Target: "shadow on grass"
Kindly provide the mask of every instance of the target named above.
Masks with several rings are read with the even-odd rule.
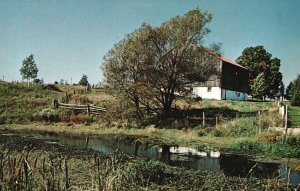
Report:
[[[171,117],[166,118],[159,116],[155,117],[152,122],[158,126],[159,127],[169,128],[168,127],[174,128],[191,127],[195,127],[201,125],[203,121],[203,114],[204,112],[205,120],[205,124],[208,125],[215,125],[216,123],[216,119],[217,117],[219,123],[225,120],[232,120],[237,118],[246,117],[253,117],[257,115],[258,113],[257,111],[249,112],[243,112],[225,107],[208,107],[210,108],[206,108],[196,109],[195,108],[189,109],[183,109],[175,108],[171,111],[170,116]]]

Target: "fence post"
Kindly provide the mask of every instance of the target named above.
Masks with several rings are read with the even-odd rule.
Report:
[[[85,146],[87,149],[89,142],[89,135],[87,135],[86,138],[85,142]]]
[[[205,127],[205,112],[203,112],[203,127]]]
[[[88,103],[87,106],[87,114],[90,115],[90,107]]]
[[[68,166],[66,156],[64,159],[64,164],[65,170],[64,168],[65,172],[65,189],[68,190],[69,188],[69,179]]]
[[[288,122],[288,105],[286,105],[285,112],[285,130],[287,134]]]
[[[218,121],[218,117],[216,115],[216,128],[217,130]]]
[[[57,109],[58,107],[58,101],[59,100],[55,99],[53,101],[54,108]]]

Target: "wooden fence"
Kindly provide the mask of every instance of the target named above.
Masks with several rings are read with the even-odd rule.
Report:
[[[97,115],[101,115],[102,113],[107,111],[107,109],[105,108],[99,107],[92,105],[89,104],[85,105],[72,104],[60,103],[56,101],[54,101],[54,107],[57,108],[71,109],[77,112],[85,112],[89,115],[92,114]]]
[[[291,111],[291,107],[286,104],[279,104],[278,102],[279,112],[279,113],[282,117],[283,127],[287,129],[288,128],[292,127],[293,128],[299,128],[300,126],[300,112]]]

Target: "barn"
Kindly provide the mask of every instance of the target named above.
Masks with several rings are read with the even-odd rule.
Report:
[[[207,81],[201,83],[193,84],[193,91],[194,95],[198,96],[205,99],[227,100],[231,100],[246,101],[248,96],[247,91],[248,93],[248,85],[249,71],[244,67],[229,59],[222,55],[212,51],[208,50],[211,54],[215,54],[219,60],[218,65],[218,75],[213,76]],[[204,48],[201,46],[196,44],[200,48]]]

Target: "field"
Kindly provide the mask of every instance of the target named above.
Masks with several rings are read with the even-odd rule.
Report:
[[[242,178],[228,177],[221,173],[213,173],[183,169],[178,167],[172,167],[160,162],[126,155],[121,153],[103,154],[93,150],[80,148],[70,147],[31,137],[34,134],[52,134],[70,137],[99,137],[107,135],[132,136],[137,140],[160,145],[164,144],[185,146],[195,148],[202,151],[218,150],[222,152],[244,154],[259,158],[289,158],[296,170],[300,167],[299,159],[300,155],[300,136],[287,136],[279,132],[273,131],[268,127],[276,127],[282,124],[276,105],[271,102],[244,102],[205,100],[201,101],[190,98],[179,97],[174,104],[174,116],[169,119],[162,119],[149,115],[145,116],[145,120],[141,121],[134,119],[130,105],[125,105],[124,101],[107,94],[103,90],[95,89],[86,93],[83,87],[66,85],[36,85],[29,87],[22,84],[0,83],[0,162],[2,166],[0,174],[0,190],[16,190],[32,188],[55,190],[73,189],[108,190],[163,190],[221,190],[246,190],[250,187],[256,190],[293,190],[290,186],[278,179],[257,179],[252,177]],[[53,99],[57,99],[62,103],[91,104],[108,108],[108,112],[100,116],[88,116],[84,113],[78,113],[71,110],[53,109]],[[203,124],[203,113],[205,117],[205,124]],[[17,164],[11,161],[19,161]]]
[[[288,114],[289,126],[294,127],[300,127],[300,107],[290,106],[292,105],[288,104]]]

